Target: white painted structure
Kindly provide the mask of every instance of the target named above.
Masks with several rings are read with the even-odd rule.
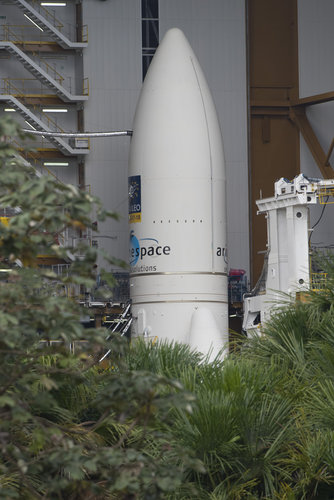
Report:
[[[309,289],[310,283],[309,240],[310,236],[309,217],[309,207],[323,200],[325,194],[331,194],[334,187],[334,180],[309,179],[304,174],[300,174],[292,181],[282,178],[275,183],[275,193],[274,197],[256,200],[259,214],[266,214],[267,220],[267,262],[265,272],[262,278],[262,282],[252,295],[244,298],[244,314],[243,329],[250,333],[258,326],[267,322],[274,309],[281,306],[290,298],[294,299],[297,292]]]
[[[129,179],[130,255],[130,292],[132,300],[133,334],[185,342],[206,353],[211,349],[211,357],[215,356],[228,339],[225,170],[220,127],[211,94],[197,59],[182,31],[176,28],[168,31],[155,54],[144,83],[137,107],[134,123],[130,156]]]

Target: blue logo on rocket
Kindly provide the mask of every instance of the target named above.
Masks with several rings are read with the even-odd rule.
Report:
[[[137,262],[139,258],[140,252],[140,245],[138,240],[133,231],[131,231],[130,236],[130,265],[132,266],[136,265]]]

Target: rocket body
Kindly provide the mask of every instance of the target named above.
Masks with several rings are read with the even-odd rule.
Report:
[[[197,59],[183,33],[175,28],[167,32],[153,59],[144,82],[135,115],[129,165],[130,274],[130,292],[132,301],[133,329],[131,335],[173,340],[187,343],[205,353],[210,352],[213,358],[228,340],[225,170],[220,127],[211,94]]]

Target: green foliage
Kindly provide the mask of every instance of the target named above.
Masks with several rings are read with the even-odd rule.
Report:
[[[90,216],[93,210],[97,218],[116,217],[103,211],[97,200],[72,186],[60,185],[52,179],[36,176],[34,170],[21,164],[10,144],[3,139],[0,143],[0,205],[16,209],[9,224],[0,226],[0,427],[0,498],[36,499],[40,498],[75,499],[142,499],[197,500],[280,499],[286,500],[333,499],[334,481],[334,260],[330,258],[321,264],[329,276],[326,290],[304,294],[303,300],[276,311],[260,337],[244,339],[238,351],[224,360],[219,358],[212,363],[186,346],[167,342],[148,343],[137,341],[130,344],[116,336],[107,341],[104,329],[85,330],[80,326],[78,304],[63,294],[64,290],[91,287],[96,279],[93,272],[97,256],[96,250],[86,246],[74,248],[56,244],[64,231],[75,232],[91,226]],[[71,263],[70,273],[60,277],[35,265],[37,255],[57,256]],[[23,134],[12,121],[0,121],[0,138]],[[104,368],[96,361],[101,348],[111,351],[108,368]],[[74,355],[69,348],[75,341],[80,346]]]
[[[169,345],[171,352],[167,357],[167,345],[140,345],[129,351],[130,365],[138,367],[143,365],[164,376],[177,376],[184,386],[197,397],[193,410],[188,414],[178,409],[172,411],[174,423],[171,429],[174,441],[180,443],[204,464],[205,472],[186,469],[182,487],[170,499],[189,499],[186,486],[192,484],[198,488],[197,498],[210,499],[283,499],[290,500],[320,498],[333,499],[334,477],[334,298],[333,290],[334,260],[330,258],[323,265],[328,273],[327,290],[305,293],[302,301],[289,303],[275,314],[266,326],[262,335],[244,340],[238,352],[225,359],[209,364],[181,346]]]
[[[71,185],[60,184],[50,177],[38,176],[32,167],[23,165],[16,152],[7,141],[8,137],[23,136],[18,126],[10,120],[0,120],[0,206],[13,211],[8,225],[0,224],[0,305],[0,498],[36,499],[41,498],[74,499],[91,498],[159,498],[179,487],[183,478],[183,468],[200,468],[199,462],[190,458],[184,449],[170,443],[170,413],[172,408],[188,412],[193,399],[176,381],[149,371],[134,371],[128,368],[124,354],[128,348],[126,340],[117,337],[106,341],[107,332],[103,329],[83,329],[80,323],[80,310],[77,301],[69,299],[63,291],[94,286],[94,267],[97,257],[96,250],[88,246],[74,247],[57,244],[65,232],[75,235],[92,226],[91,213],[97,221],[117,215],[105,212],[95,198]],[[36,266],[39,255],[56,257],[71,264],[69,273],[57,276],[48,269]],[[111,348],[110,367],[104,370],[96,360],[103,346],[103,352]],[[76,343],[75,356],[69,347]]]

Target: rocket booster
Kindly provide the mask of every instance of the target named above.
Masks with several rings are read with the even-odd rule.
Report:
[[[186,343],[213,358],[228,340],[227,260],[226,243],[226,214],[225,171],[221,131],[212,97],[199,63],[182,31],[174,28],[167,32],[159,46],[147,73],[136,109],[131,144],[129,167],[130,276],[130,293],[132,300],[133,328],[131,335],[173,340]]]

